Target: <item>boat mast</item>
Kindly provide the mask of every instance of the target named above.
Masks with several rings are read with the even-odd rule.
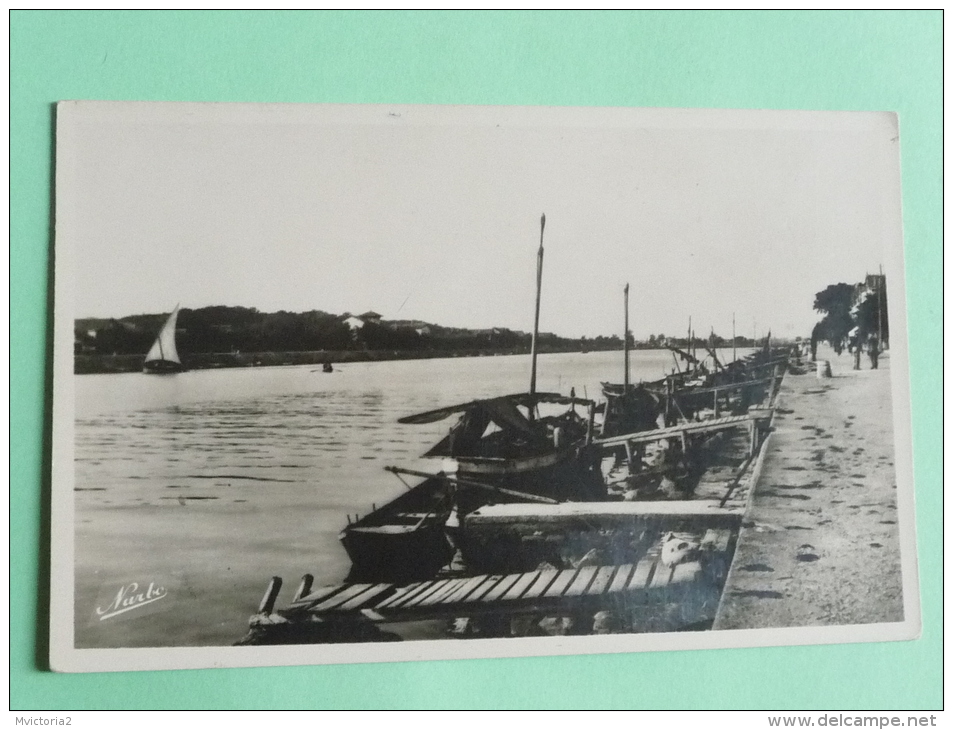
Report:
[[[629,310],[628,306],[629,284],[627,283],[624,288],[625,319],[624,340],[624,392],[627,394],[629,390],[630,378],[629,343]]]
[[[542,270],[544,250],[543,247],[543,235],[545,224],[545,214],[541,216],[540,243],[537,256],[537,268],[536,297],[534,327],[532,336],[531,347],[531,368],[530,393],[532,395],[536,394],[537,351],[537,344],[539,325],[539,320],[541,293]],[[530,412],[531,419],[535,409],[531,407]]]
[[[733,352],[732,362],[737,361],[736,348],[736,341],[735,318],[735,314],[733,311],[732,324],[732,334]]]
[[[689,355],[692,356],[692,344],[693,346],[692,329],[691,325],[692,323],[692,318],[690,314],[688,325],[688,342],[686,350]],[[687,368],[692,368],[693,363],[689,360]]]

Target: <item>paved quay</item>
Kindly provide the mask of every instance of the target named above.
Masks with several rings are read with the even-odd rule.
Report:
[[[834,377],[820,380],[813,371],[786,374],[780,392],[773,433],[767,445],[761,474],[742,528],[714,628],[725,629],[839,625],[903,620],[900,550],[897,520],[889,354],[881,357],[878,370],[870,370],[870,360],[864,355],[859,372],[853,369],[853,356],[821,348],[817,358],[830,360]]]

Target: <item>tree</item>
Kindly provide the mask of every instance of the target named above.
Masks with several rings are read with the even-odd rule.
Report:
[[[852,313],[861,338],[866,341],[875,336],[879,337],[885,342],[889,341],[889,332],[887,312],[887,297],[885,277],[881,276],[869,276],[857,297]]]
[[[845,283],[838,283],[827,287],[815,295],[814,310],[824,314],[817,333],[820,339],[826,340],[833,348],[838,355],[842,352],[854,324],[851,314],[851,308],[854,296],[854,287]]]

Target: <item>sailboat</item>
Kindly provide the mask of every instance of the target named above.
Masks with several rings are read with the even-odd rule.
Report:
[[[146,355],[143,366],[143,372],[153,374],[167,374],[180,372],[185,370],[180,360],[176,349],[175,338],[176,323],[180,306],[176,306],[164,324],[151,348]]]

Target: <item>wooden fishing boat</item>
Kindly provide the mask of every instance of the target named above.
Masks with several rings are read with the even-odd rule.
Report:
[[[466,402],[398,419],[401,424],[430,424],[456,415],[458,419],[446,436],[422,456],[440,460],[443,470],[436,475],[395,469],[391,471],[425,476],[425,480],[394,500],[344,528],[340,537],[354,565],[349,579],[392,580],[395,575],[423,576],[444,566],[451,555],[454,526],[467,513],[483,505],[501,501],[528,501],[599,500],[606,496],[597,454],[592,449],[595,402],[554,393],[536,393],[536,344],[538,335],[545,215],[541,218],[540,244],[537,255],[537,294],[531,354],[530,392]],[[417,544],[426,545],[424,556],[404,547]]]
[[[548,505],[510,503],[482,506],[465,517],[457,540],[467,565],[480,572],[494,573],[530,569],[543,563],[562,568],[584,561],[598,565],[636,562],[668,532],[693,534],[697,543],[708,529],[738,530],[747,490],[738,488],[760,450],[772,413],[768,408],[743,415],[726,417],[598,439],[593,445],[607,455],[625,454],[607,476],[608,494],[605,500],[594,503],[570,502]]]
[[[593,438],[595,403],[590,400],[552,393],[524,393],[468,402],[399,419],[404,424],[432,423],[455,415],[460,416],[446,436],[424,454],[424,458],[438,459],[444,464],[451,464],[460,477],[484,481],[496,487],[507,487],[556,499],[598,499],[601,495],[595,476],[595,463],[587,449]]]
[[[454,526],[470,511],[486,504],[514,501],[552,503],[568,499],[597,501],[606,495],[596,453],[591,449],[594,402],[547,393],[511,395],[461,404],[400,419],[401,423],[423,424],[458,415],[459,420],[446,437],[423,455],[427,458],[439,459],[444,471],[433,474],[388,466],[393,473],[425,478],[395,499],[345,527],[339,537],[353,564],[348,580],[394,580],[396,576],[413,580],[435,573],[453,557]],[[541,404],[569,407],[555,415],[532,414]],[[586,407],[586,417],[576,411],[577,405]]]
[[[179,306],[177,305],[165,322],[152,346],[145,357],[143,365],[143,372],[151,374],[171,374],[185,371],[177,352],[175,338],[176,323],[179,312]]]
[[[349,524],[340,534],[339,538],[352,563],[349,581],[381,580],[414,580],[434,574],[452,558],[453,550],[444,527],[453,508],[452,482],[435,475],[413,487],[390,502]]]

